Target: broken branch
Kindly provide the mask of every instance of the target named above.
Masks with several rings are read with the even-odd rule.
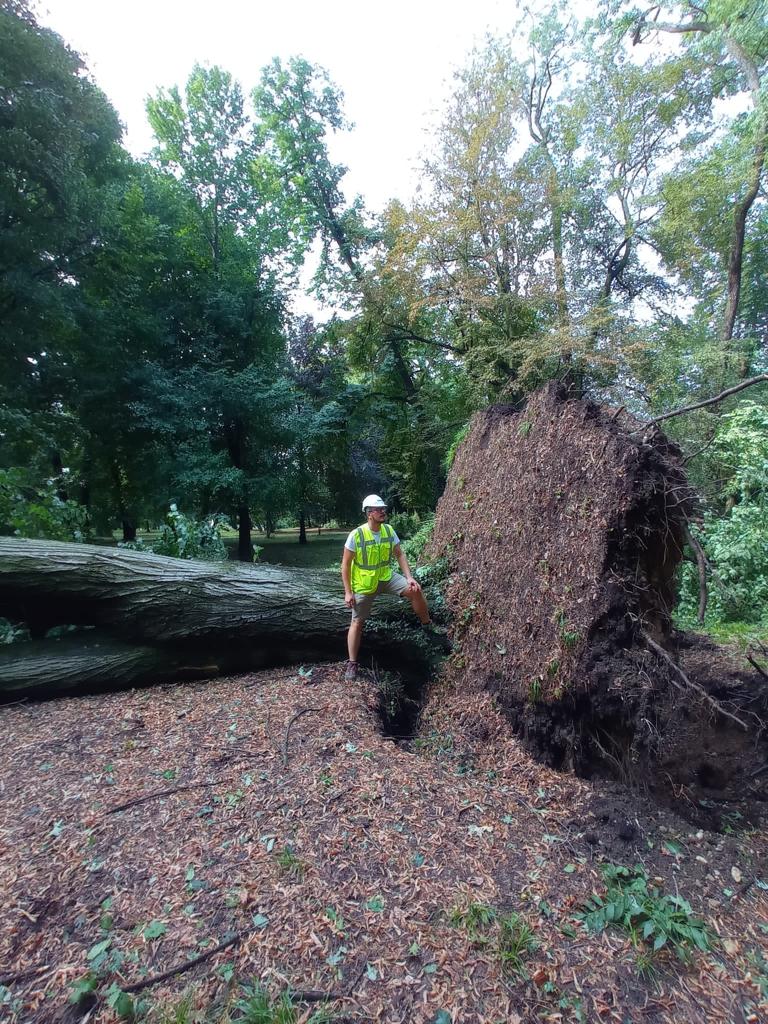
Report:
[[[134,993],[164,981],[179,974],[183,973],[227,948],[239,943],[245,937],[246,932],[239,932],[216,946],[170,970],[149,977],[122,988],[125,993]]]

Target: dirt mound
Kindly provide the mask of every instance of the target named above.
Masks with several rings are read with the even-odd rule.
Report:
[[[746,728],[717,709],[676,666],[678,641],[672,627],[676,569],[682,557],[687,520],[694,503],[677,448],[656,428],[646,428],[624,412],[569,398],[553,384],[534,395],[522,411],[500,406],[477,415],[455,461],[438,509],[430,557],[447,559],[450,571],[446,597],[453,616],[455,652],[447,681],[466,693],[490,693],[528,745],[549,763],[587,775],[606,772],[625,781],[650,778],[662,770],[679,778],[675,765],[686,763],[684,783],[690,782],[691,766],[714,763],[722,746],[729,750],[728,771],[704,773],[707,782],[742,786],[744,771],[754,771],[765,759],[753,721],[734,708],[746,694],[752,714],[768,703],[759,693],[757,677],[720,682],[723,709],[744,720]]]

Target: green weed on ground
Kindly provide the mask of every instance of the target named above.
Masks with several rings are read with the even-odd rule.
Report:
[[[526,976],[525,959],[539,947],[531,925],[521,914],[514,912],[503,914],[487,903],[473,901],[465,906],[455,906],[448,915],[449,924],[466,930],[472,942],[490,949],[498,960],[504,973],[509,975]]]
[[[606,890],[605,894],[592,896],[586,903],[584,910],[575,915],[589,931],[597,933],[611,926],[624,930],[643,956],[643,963],[664,948],[670,948],[682,959],[686,960],[695,949],[706,951],[712,947],[705,923],[694,916],[690,904],[681,896],[662,893],[660,889],[650,885],[645,871],[640,864],[633,868],[607,863],[601,868]]]

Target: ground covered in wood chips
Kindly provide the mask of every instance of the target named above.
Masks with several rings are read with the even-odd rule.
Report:
[[[432,697],[420,735],[406,746],[380,734],[376,682],[367,676],[351,687],[341,681],[343,665],[270,672],[206,682],[0,708],[4,742],[0,758],[0,1018],[14,1022],[113,1021],[128,992],[151,1021],[188,992],[193,1007],[221,1022],[241,983],[258,981],[273,995],[294,991],[297,1021],[309,1021],[324,1002],[330,1020],[401,1022],[670,1021],[763,1021],[768,1013],[768,903],[765,832],[730,820],[723,834],[704,832],[614,784],[590,783],[540,766],[525,753],[488,695]],[[650,890],[685,897],[706,925],[711,950],[691,952],[686,963],[665,950],[651,958],[646,943],[612,927],[590,934],[577,915],[589,897],[606,893],[602,868],[605,864],[642,865]],[[77,988],[85,991],[78,1007],[67,1000]]]

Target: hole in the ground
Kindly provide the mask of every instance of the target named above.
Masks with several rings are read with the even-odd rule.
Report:
[[[413,739],[417,733],[419,716],[423,702],[426,683],[422,677],[385,670],[375,665],[370,672],[378,693],[379,712],[382,734],[398,742],[403,742]]]

